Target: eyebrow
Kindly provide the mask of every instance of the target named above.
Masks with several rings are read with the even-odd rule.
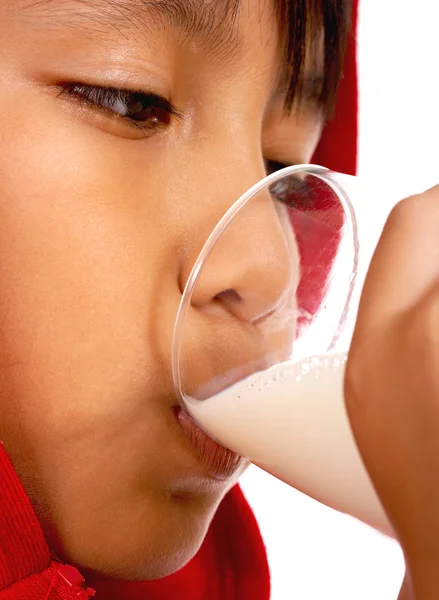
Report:
[[[44,10],[53,22],[73,24],[74,19],[79,25],[94,31],[115,30],[122,35],[125,30],[142,30],[151,34],[159,29],[178,31],[186,42],[197,41],[203,49],[222,59],[227,54],[233,55],[238,45],[238,25],[241,0],[33,0],[25,5],[24,10]]]

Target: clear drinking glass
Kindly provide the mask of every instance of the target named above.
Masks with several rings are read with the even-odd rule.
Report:
[[[183,408],[203,430],[218,442],[305,493],[334,508],[350,514],[389,534],[391,529],[357,451],[344,409],[343,392],[344,369],[366,272],[385,220],[386,212],[370,211],[370,191],[355,177],[333,172],[317,165],[298,165],[278,171],[256,184],[231,207],[213,230],[195,263],[184,290],[175,325],[173,349],[173,377]],[[231,286],[209,299],[218,271],[229,268]]]

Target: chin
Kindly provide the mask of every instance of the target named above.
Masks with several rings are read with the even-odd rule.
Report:
[[[186,544],[181,547],[174,546],[160,555],[155,557],[146,565],[132,565],[119,574],[116,579],[127,581],[136,582],[159,579],[164,578],[175,573],[186,566],[196,555],[200,548],[204,540],[204,535],[202,539],[197,540],[192,544]]]
[[[197,553],[204,540],[216,509],[201,509],[191,502],[178,500],[177,503],[182,502],[183,506],[175,507],[175,500],[170,500],[172,507],[158,515],[150,515],[148,526],[131,527],[131,535],[111,539],[111,534],[107,535],[93,554],[86,556],[73,554],[61,557],[79,569],[93,588],[93,583],[110,579],[135,582],[158,579],[168,576],[184,567]],[[109,553],[108,548],[115,549]]]
[[[113,580],[129,582],[135,582],[150,581],[164,578],[175,573],[187,565],[196,554],[201,546],[203,540],[200,540],[198,544],[194,544],[193,546],[187,545],[183,548],[174,548],[168,552],[163,552],[162,554],[149,557],[147,562],[144,560],[139,560],[135,562],[123,564],[116,564],[111,568],[100,568],[97,564],[95,569],[88,568],[79,564],[75,565],[81,573],[87,579],[87,584],[93,586],[99,583]]]
[[[87,583],[91,585],[95,582],[110,580],[137,582],[164,578],[182,569],[196,555],[204,540],[204,535],[200,538],[188,540],[183,543],[169,541],[169,546],[158,549],[153,553],[149,551],[147,556],[136,553],[137,560],[117,555],[110,565],[107,556],[105,562],[97,560],[85,564],[81,561],[67,560],[69,564],[76,566],[83,576],[87,579]]]

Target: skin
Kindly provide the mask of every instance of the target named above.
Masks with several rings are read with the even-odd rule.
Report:
[[[408,573],[399,599],[433,600],[439,597],[439,434],[439,377],[438,373],[439,349],[438,329],[439,319],[439,249],[437,241],[439,218],[439,186],[423,194],[407,199],[396,207],[389,218],[372,263],[364,289],[346,375],[346,404],[353,431],[364,461],[404,550]]]
[[[310,160],[320,134],[323,120],[314,104],[286,116],[272,76],[279,71],[279,52],[275,18],[268,2],[244,0],[237,27],[237,37],[225,59],[207,51],[198,38],[189,39],[171,28],[104,29],[100,21],[86,19],[74,0],[43,3],[0,0],[0,436],[32,501],[51,546],[61,558],[79,566],[85,572],[136,580],[161,577],[183,566],[197,552],[218,505],[240,474],[220,483],[210,477],[191,450],[171,409],[178,404],[170,373],[173,326],[185,281],[207,236],[224,212],[245,190],[265,175],[264,159],[302,163]],[[207,357],[202,342],[219,313],[232,326],[235,319],[230,295],[215,299],[223,290],[237,290],[252,319],[257,311],[268,310],[274,289],[283,282],[272,278],[283,258],[276,215],[266,204],[254,213],[254,226],[265,234],[274,250],[266,255],[252,235],[240,230],[240,242],[252,250],[250,258],[229,263],[233,239],[215,262],[214,273],[199,288],[189,323],[193,357]],[[145,133],[114,116],[60,93],[62,82],[151,90],[171,99],[183,115]],[[266,303],[252,310],[250,300],[256,288]]]

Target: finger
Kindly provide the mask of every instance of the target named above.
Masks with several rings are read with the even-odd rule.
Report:
[[[357,324],[357,333],[371,327],[379,327],[391,317],[409,310],[439,282],[439,185],[422,194],[409,198],[396,206],[388,219],[375,253],[367,276],[362,295]]]

